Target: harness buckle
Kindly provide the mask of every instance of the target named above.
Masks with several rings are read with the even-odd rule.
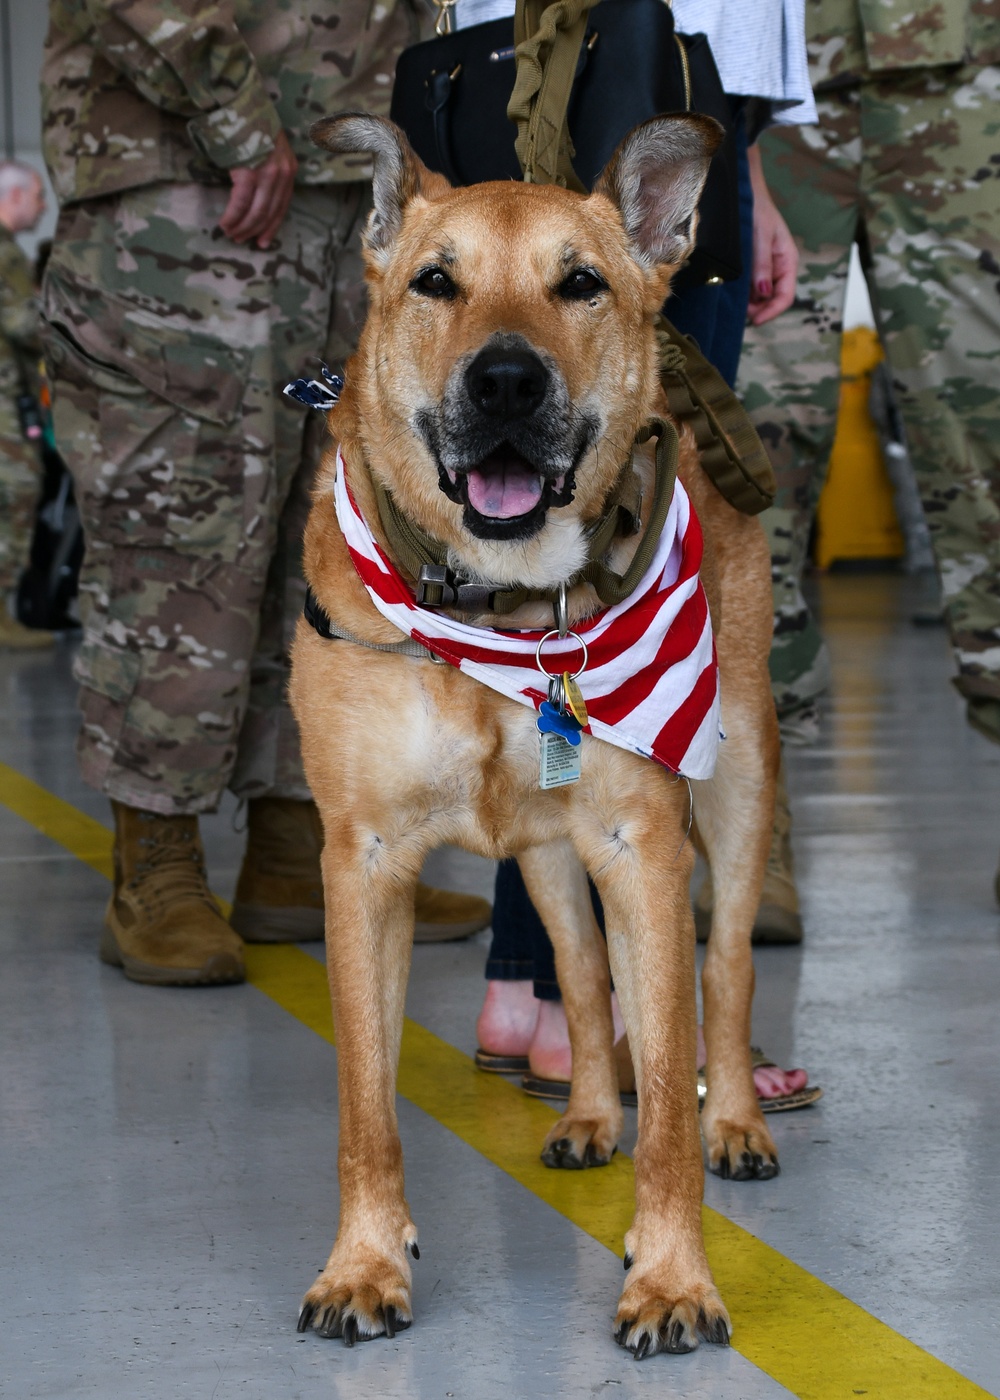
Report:
[[[437,608],[452,605],[457,601],[457,593],[446,565],[423,564],[420,569],[415,592],[416,602],[420,605],[430,608]]]
[[[456,604],[459,608],[469,610],[491,610],[496,589],[488,585],[469,583],[459,583],[456,590]]]

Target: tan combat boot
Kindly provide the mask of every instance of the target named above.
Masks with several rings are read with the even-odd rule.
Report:
[[[234,898],[230,923],[250,944],[321,940],[324,935],[324,902],[320,858],[323,846],[323,832],[318,810],[313,802],[275,797],[264,797],[248,800],[247,844]]]
[[[417,887],[415,899],[415,913],[416,917],[414,939],[415,943],[445,942],[463,939],[489,926],[492,916],[492,905],[484,898],[434,888],[420,883]]]
[[[100,952],[102,961],[122,968],[130,980],[149,984],[183,986],[244,982],[245,972],[242,942],[227,924],[208,887],[197,819],[194,815],[164,816],[111,802],[115,821],[114,890],[107,912]]]
[[[791,816],[782,759],[776,786],[774,826],[761,898],[752,933],[752,943],[756,945],[799,944],[803,939],[803,929],[795,880],[790,836]],[[698,942],[706,942],[710,931],[713,905],[712,877],[709,871],[696,896],[693,910]]]
[[[26,627],[14,617],[6,600],[0,596],[0,650],[35,650],[52,646],[54,642],[54,634],[50,631]]]
[[[231,923],[248,943],[320,940],[324,935],[324,901],[320,860],[323,844],[322,822],[313,802],[264,796],[248,801],[248,840],[235,895]],[[456,941],[488,926],[493,912],[485,899],[445,891],[418,884],[415,901],[415,942]]]

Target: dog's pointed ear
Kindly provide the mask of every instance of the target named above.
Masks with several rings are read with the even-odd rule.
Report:
[[[692,252],[695,237],[697,205],[705,183],[711,158],[724,136],[723,127],[711,117],[695,114],[656,117],[634,128],[621,142],[594,186],[594,192],[610,199],[617,207],[638,260],[647,267],[668,266],[675,269]]]
[[[373,161],[373,208],[363,240],[377,259],[388,252],[399,233],[405,208],[418,194],[432,196],[451,188],[445,178],[429,171],[415,154],[404,132],[390,120],[361,113],[344,113],[316,121],[309,130],[314,143],[335,154],[371,154]]]

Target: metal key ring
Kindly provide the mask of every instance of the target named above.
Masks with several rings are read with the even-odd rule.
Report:
[[[541,654],[543,646],[550,638],[559,637],[559,629],[551,629],[544,634],[539,641],[536,648],[536,664],[541,673],[550,679],[561,674],[561,672],[553,673],[548,672],[542,662]],[[576,631],[568,631],[565,635],[576,642],[583,650],[583,660],[579,669],[571,675],[571,679],[577,679],[586,668],[589,660],[589,651],[585,641]]]

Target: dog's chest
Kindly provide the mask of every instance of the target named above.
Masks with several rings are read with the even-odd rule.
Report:
[[[567,808],[566,793],[542,791],[539,782],[540,739],[534,711],[496,693],[452,668],[411,661],[392,689],[381,688],[382,703],[369,709],[363,742],[369,758],[365,786],[400,827],[432,827],[434,840],[458,844],[492,857],[564,834]]]

